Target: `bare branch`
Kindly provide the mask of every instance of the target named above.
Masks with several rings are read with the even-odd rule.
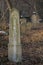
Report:
[[[11,7],[8,0],[5,0],[9,9],[9,11],[11,11]]]

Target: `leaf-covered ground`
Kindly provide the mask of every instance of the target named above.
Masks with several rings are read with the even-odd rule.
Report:
[[[9,36],[9,31],[8,33],[9,27],[8,26],[3,29],[2,27],[2,29],[6,31],[8,34],[6,35],[0,34],[0,65],[43,65],[43,25],[41,24],[38,25],[38,24],[35,26],[34,27],[31,23],[29,27],[28,25],[26,29],[27,30],[23,30],[27,32],[25,32],[21,31],[21,37],[22,51],[22,62],[21,63],[17,63],[9,61],[8,58],[8,50]],[[2,26],[3,26],[3,25],[2,24]],[[31,28],[31,26],[32,26],[32,27]],[[30,30],[29,28],[30,27]]]

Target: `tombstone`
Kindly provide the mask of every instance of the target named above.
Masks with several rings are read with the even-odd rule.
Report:
[[[10,17],[9,26],[9,38],[8,51],[8,58],[10,61],[17,62],[21,62],[22,58],[22,51],[20,38],[20,30],[19,17],[19,11],[16,9],[12,9],[10,13]]]
[[[39,23],[39,15],[35,12],[33,12],[33,15],[31,17],[32,22],[35,23]]]
[[[21,25],[20,26],[22,36],[23,35],[25,34],[26,30],[26,19],[25,18],[21,18],[20,21]]]

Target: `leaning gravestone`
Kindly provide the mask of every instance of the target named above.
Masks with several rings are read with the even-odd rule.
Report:
[[[9,26],[9,38],[8,51],[8,58],[10,61],[17,62],[21,62],[22,58],[22,52],[20,39],[20,30],[19,17],[19,13],[17,9],[12,9],[10,13],[10,17]]]

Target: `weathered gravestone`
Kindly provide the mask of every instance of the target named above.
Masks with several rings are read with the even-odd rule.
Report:
[[[39,15],[35,12],[33,12],[33,15],[31,17],[32,22],[35,23],[39,23]]]
[[[10,17],[9,26],[9,38],[8,51],[8,57],[10,61],[17,62],[21,62],[22,58],[22,51],[21,47],[20,34],[20,30],[19,17],[19,13],[17,9],[12,9],[10,13]]]

